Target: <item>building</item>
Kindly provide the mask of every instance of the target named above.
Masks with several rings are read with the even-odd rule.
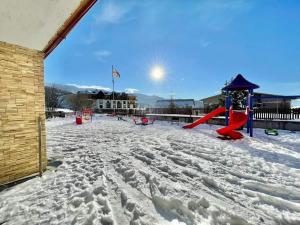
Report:
[[[195,102],[195,107],[193,108],[192,113],[194,115],[199,115],[204,113],[204,109],[203,102],[204,101],[198,100],[196,101]]]
[[[5,184],[32,175],[40,173],[47,167],[45,125],[45,99],[44,76],[44,60],[67,35],[76,24],[94,4],[97,0],[45,0],[41,1],[29,0],[1,0],[0,15],[0,184]]]
[[[258,98],[254,101],[254,108],[269,108],[290,109],[291,107],[291,99],[287,98],[286,97],[286,96],[270,94],[262,93],[254,93],[254,97]]]
[[[270,94],[264,93],[254,92],[254,98],[257,98],[254,102],[254,108],[290,108],[291,106],[291,101],[290,99],[286,99],[285,96]],[[204,110],[205,109],[212,109],[217,108],[220,104],[225,103],[225,95],[219,94],[217,95],[216,95],[201,99]]]
[[[107,111],[114,109],[123,110],[132,110],[137,108],[137,101],[136,96],[131,96],[126,93],[120,93],[116,92],[112,93],[113,92],[106,92],[101,90],[96,94],[91,94],[91,99],[94,99],[94,109],[104,112]]]
[[[221,94],[217,94],[219,95],[215,95],[205,98],[204,98],[199,101],[202,101],[202,107],[205,109],[211,108],[215,108],[219,106],[220,102],[225,102],[225,96]]]
[[[164,100],[157,100],[155,106],[155,108],[172,108],[170,107],[177,108],[193,108],[195,107],[195,103],[194,99],[166,99]]]

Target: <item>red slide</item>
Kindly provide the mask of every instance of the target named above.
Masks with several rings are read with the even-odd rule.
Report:
[[[229,136],[232,139],[239,139],[243,138],[243,135],[239,132],[234,130],[239,128],[242,126],[246,123],[248,118],[246,114],[243,112],[232,112],[230,117],[231,117],[230,121],[230,125],[226,127],[222,128],[221,128],[217,130],[218,134],[225,136]]]
[[[229,137],[232,139],[239,139],[243,138],[243,135],[239,132],[234,130],[241,127],[246,123],[248,118],[245,112],[238,112],[230,111],[230,115],[229,126],[218,129],[217,131],[220,135]],[[225,112],[226,111],[225,107],[220,107],[201,118],[190,124],[184,126],[183,128],[186,129],[190,129],[195,127],[218,115]]]
[[[190,129],[195,127],[199,125],[216,116],[220,114],[225,112],[226,111],[225,107],[220,107],[215,110],[211,112],[205,116],[201,118],[190,124],[183,126],[184,129]]]

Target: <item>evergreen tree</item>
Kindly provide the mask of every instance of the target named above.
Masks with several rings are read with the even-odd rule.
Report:
[[[240,109],[245,109],[246,105],[247,98],[248,92],[249,91],[243,90],[235,90],[237,91],[233,91],[230,93],[232,102],[233,109],[239,110]]]
[[[237,109],[237,110],[241,109],[245,109],[246,105],[247,98],[248,92],[249,91],[243,90],[234,90],[236,91],[231,91],[230,93],[233,109]],[[221,91],[221,95],[219,99],[219,105],[224,106],[225,106],[226,91],[222,90]],[[227,80],[224,85],[224,87],[231,83],[233,79],[232,77],[229,83]]]

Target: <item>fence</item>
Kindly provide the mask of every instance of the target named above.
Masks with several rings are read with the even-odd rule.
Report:
[[[124,114],[129,114],[137,116],[143,116],[146,114],[169,114],[192,115],[197,115],[206,114],[212,111],[213,111],[213,109],[205,108],[206,109],[202,109],[182,108],[148,108],[144,110],[133,109],[135,110],[116,110],[116,113],[121,115]],[[278,108],[280,109],[274,108],[257,108],[253,110],[254,114],[254,119],[271,120],[293,120],[300,119],[300,108],[291,109],[287,108]],[[113,112],[113,110],[108,111],[107,109],[106,113]],[[219,116],[223,116],[226,114],[222,114]]]
[[[254,117],[255,119],[274,120],[291,120],[300,119],[300,108],[289,109],[289,108],[284,109],[268,108],[257,108],[259,109],[254,109]]]
[[[175,114],[188,115],[192,115],[193,113],[193,112],[192,108],[150,108],[146,110],[147,113],[160,114]]]

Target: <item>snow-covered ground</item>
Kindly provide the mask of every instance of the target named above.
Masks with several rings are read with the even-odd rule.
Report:
[[[255,129],[255,138],[246,137],[242,140],[232,141],[218,139],[215,131],[217,126],[202,125],[192,130],[183,130],[179,126],[157,121],[154,125],[144,126],[137,126],[132,123],[102,116],[94,118],[94,122],[76,126],[73,118],[63,119],[55,119],[47,121],[47,150],[49,159],[63,162],[59,167],[50,169],[40,178],[36,178],[0,192],[0,224],[81,224],[90,225],[94,224],[113,225],[156,225],[229,224],[236,225],[259,224],[300,224],[300,133],[291,133],[281,130],[279,136],[266,136],[261,129]]]

